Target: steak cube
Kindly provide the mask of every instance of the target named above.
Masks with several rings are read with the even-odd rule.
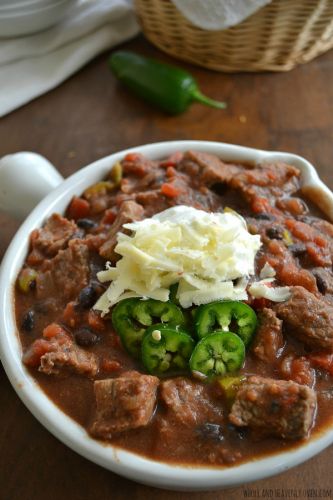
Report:
[[[147,425],[151,419],[155,408],[156,400],[156,393],[159,382],[158,378],[153,376],[141,374],[134,371],[123,373],[119,378],[100,380],[94,382],[94,388],[96,400],[96,412],[95,419],[91,427],[91,433],[95,436],[105,439],[109,439],[115,434],[131,429]]]
[[[316,407],[316,393],[308,387],[291,381],[276,380],[257,376],[249,377],[247,382],[242,385],[237,394],[229,415],[230,422],[236,426],[246,426],[263,434],[288,439],[299,439],[307,436],[313,424]]]
[[[296,286],[291,288],[291,297],[286,301],[275,306],[275,311],[278,317],[281,318],[288,328],[288,332],[302,342],[315,350],[326,349],[333,352],[333,306],[322,299],[317,298],[316,296],[301,286]]]
[[[68,242],[75,234],[78,230],[77,226],[74,222],[67,219],[56,213],[48,219],[46,223],[41,229],[37,230],[33,233],[32,244],[33,249],[41,252],[49,257],[55,256],[58,252],[60,250],[65,248]]]
[[[99,368],[97,357],[92,353],[81,348],[76,345],[71,338],[67,338],[63,335],[58,335],[50,340],[48,343],[48,352],[47,352],[41,356],[40,361],[39,371],[48,375],[63,375],[69,373],[69,372],[90,377],[94,377],[97,373]]]
[[[259,359],[267,363],[274,363],[279,356],[283,347],[284,343],[282,332],[282,321],[278,319],[275,313],[272,309],[264,308],[258,315],[259,324],[253,344],[252,350]]]
[[[187,425],[191,425],[209,421],[219,422],[222,418],[222,408],[219,408],[217,402],[212,399],[209,395],[206,386],[188,379],[179,377],[162,382],[161,387],[161,398],[168,410],[169,414],[174,421]]]

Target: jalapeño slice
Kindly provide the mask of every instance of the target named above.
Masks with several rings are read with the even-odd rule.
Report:
[[[147,327],[157,323],[171,324],[175,326],[184,324],[184,316],[180,308],[170,302],[162,302],[157,300],[151,299],[144,300],[139,298],[130,298],[121,301],[116,305],[112,313],[112,321],[114,328],[120,337],[122,343],[126,350],[134,357],[140,358],[141,341]]]
[[[196,311],[194,320],[195,324],[195,328],[198,338],[202,338],[214,331],[220,330],[227,331],[232,330],[240,337],[246,346],[250,343],[256,328],[257,322],[256,314],[251,307],[244,303],[237,301],[223,301],[219,302],[214,302],[200,306]]]
[[[232,373],[236,372],[242,367],[245,357],[245,347],[243,341],[236,334],[229,332],[218,331],[208,335],[198,342],[194,350],[190,359],[190,368],[192,372],[196,372],[204,375],[208,377],[222,376],[228,373]]]
[[[187,372],[189,368],[188,363],[194,347],[195,343],[192,337],[183,331],[166,325],[161,324],[159,325],[154,325],[148,328],[144,336],[141,349],[142,355],[142,362],[149,373],[160,376],[178,374]]]

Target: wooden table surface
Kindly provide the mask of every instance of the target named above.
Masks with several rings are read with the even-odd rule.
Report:
[[[196,139],[220,141],[267,149],[293,152],[308,158],[317,168],[324,181],[333,189],[333,50],[312,62],[288,73],[272,74],[221,74],[199,68],[189,67],[206,93],[215,98],[228,100],[228,109],[224,111],[215,110],[196,104],[180,117],[168,117],[138,100],[117,84],[107,67],[108,54],[102,55],[59,87],[0,120],[0,156],[22,150],[36,151],[47,157],[65,177],[94,160],[127,147],[158,141],[177,139]],[[329,498],[333,496],[332,464],[333,458],[333,446],[306,463],[273,478],[252,483],[250,476],[245,486],[226,491],[191,494],[157,490],[129,481],[97,466],[68,449],[39,424],[19,400],[1,367],[0,372],[0,500],[53,500],[59,499],[84,500],[132,498],[138,500],[158,497],[162,500],[183,499],[199,500],[256,498],[279,498],[283,494],[294,498]],[[17,222],[0,213],[0,258],[18,226]],[[124,46],[166,60],[170,60],[139,37]]]

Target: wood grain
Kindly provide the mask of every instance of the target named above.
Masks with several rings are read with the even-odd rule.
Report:
[[[324,181],[333,189],[332,151],[333,137],[333,51],[289,73],[273,74],[221,74],[188,66],[206,93],[214,98],[228,100],[228,110],[220,111],[194,104],[186,113],[178,117],[169,117],[143,103],[131,95],[116,82],[107,67],[108,54],[102,55],[59,87],[0,120],[0,156],[17,151],[30,150],[44,154],[66,176],[94,160],[127,147],[152,142],[175,139],[197,139],[221,141],[274,150],[284,150],[302,155],[314,163]],[[1,368],[0,376],[0,500],[50,500],[67,499],[74,500],[117,499],[132,498],[138,500],[154,499],[157,495],[160,500],[178,499],[207,500],[220,499],[237,500],[259,494],[277,498],[281,488],[299,491],[299,498],[308,498],[311,489],[325,488],[333,490],[332,472],[333,446],[312,460],[276,477],[251,484],[251,478],[246,486],[226,491],[191,494],[157,490],[128,481],[89,462],[67,448],[42,427],[19,400]],[[4,214],[0,214],[0,258],[19,224]],[[140,37],[124,46],[169,61],[168,57],[159,52]]]

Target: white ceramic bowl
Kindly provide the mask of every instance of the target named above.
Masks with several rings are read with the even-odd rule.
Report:
[[[10,37],[28,35],[47,29],[61,21],[65,16],[69,8],[77,2],[77,0],[59,0],[54,2],[40,3],[42,2],[32,3],[24,3],[18,6],[3,6],[0,10],[0,37]]]
[[[140,482],[158,487],[179,490],[209,490],[230,487],[274,475],[303,462],[318,453],[333,442],[333,428],[329,428],[303,445],[295,449],[233,467],[220,468],[200,467],[192,467],[160,463],[94,440],[74,421],[62,412],[42,391],[21,362],[21,347],[16,331],[13,302],[13,288],[15,280],[27,254],[29,233],[35,228],[40,226],[54,212],[63,212],[73,195],[80,195],[85,188],[99,180],[109,171],[111,165],[122,159],[126,153],[133,151],[142,153],[153,159],[161,159],[176,151],[191,149],[203,151],[218,155],[225,160],[242,162],[285,161],[298,167],[302,173],[302,184],[309,197],[317,196],[318,203],[333,221],[333,194],[320,180],[313,166],[303,158],[292,154],[277,152],[269,152],[220,143],[193,141],[174,141],[142,146],[117,153],[97,161],[76,173],[62,183],[40,202],[24,222],[10,244],[2,263],[0,271],[0,310],[7,312],[0,314],[0,353],[2,362],[12,385],[23,402],[41,423],[53,434],[73,450],[94,462],[121,475]],[[3,189],[15,196],[14,190],[17,186],[17,172],[21,167],[20,184],[27,177],[34,177],[36,187],[39,183],[39,170],[48,170],[47,163],[34,173],[31,155],[21,154],[6,157],[0,164],[0,207],[3,202]],[[50,166],[50,184],[52,188],[60,179]],[[43,189],[35,189],[34,197],[40,196],[45,188],[45,180],[47,176],[43,175]],[[42,157],[36,157],[36,165],[40,163]],[[26,165],[26,157],[30,162],[30,167]],[[18,170],[13,170],[14,164]],[[9,172],[13,171],[12,177]]]
[[[0,12],[4,11],[2,10],[13,11],[19,9],[23,9],[35,7],[44,7],[53,4],[59,3],[62,0],[0,0]]]

